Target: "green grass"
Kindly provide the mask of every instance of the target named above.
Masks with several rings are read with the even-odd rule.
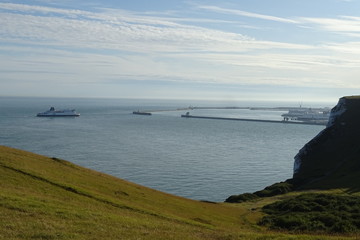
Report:
[[[288,230],[295,232],[346,233],[360,233],[360,197],[346,194],[341,195],[329,194],[318,194],[310,193],[308,194],[303,194],[299,196],[270,204],[263,207],[263,211],[269,215],[265,216],[260,222],[261,225],[266,225],[273,229]]]
[[[0,239],[150,239],[212,239],[216,240],[225,239],[324,239],[356,239],[356,235],[349,236],[328,234],[324,235],[304,234],[296,235],[282,231],[278,232],[257,224],[265,214],[260,210],[263,206],[278,200],[290,197],[297,193],[267,198],[261,198],[241,204],[211,203],[191,200],[164,193],[78,166],[63,160],[38,155],[28,152],[0,146]]]

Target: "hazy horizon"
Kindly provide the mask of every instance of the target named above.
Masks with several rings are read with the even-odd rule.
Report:
[[[77,101],[108,101],[114,104],[117,102],[125,105],[130,102],[133,103],[137,103],[139,107],[154,106],[160,105],[166,108],[177,107],[225,107],[267,107],[271,108],[282,107],[289,107],[320,108],[333,108],[337,103],[339,99],[334,99],[334,101],[298,101],[278,100],[280,101],[273,100],[269,101],[265,100],[253,100],[231,99],[188,99],[154,98],[133,98],[99,97],[59,97],[37,96],[0,96],[0,99],[36,99],[50,100],[48,103],[49,107],[54,105],[51,101],[57,102],[59,100],[71,100],[68,107],[76,107]],[[56,107],[62,107],[61,105]]]

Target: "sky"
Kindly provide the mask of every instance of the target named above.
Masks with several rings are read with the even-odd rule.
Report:
[[[25,1],[0,1],[0,96],[75,97],[163,99],[197,99],[228,100],[299,101],[335,102],[342,96],[360,94],[360,0],[225,0],[221,1],[207,0],[89,0],[85,1],[69,0],[29,0]]]

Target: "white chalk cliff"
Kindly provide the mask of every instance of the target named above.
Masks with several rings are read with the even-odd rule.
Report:
[[[360,145],[360,96],[352,96],[340,98],[338,103],[331,111],[328,123],[325,129],[316,136],[301,149],[295,157],[293,173],[293,179],[299,180],[301,182],[315,182],[325,178],[331,176],[340,171],[344,171],[345,167],[349,165],[349,171],[354,170],[357,166],[360,174]],[[354,159],[359,159],[358,162]]]

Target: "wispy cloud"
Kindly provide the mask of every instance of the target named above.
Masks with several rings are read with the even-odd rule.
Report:
[[[163,81],[196,82],[226,84],[262,84],[318,87],[328,84],[339,87],[360,87],[360,83],[354,80],[341,80],[351,75],[360,75],[358,55],[359,43],[355,42],[339,43],[324,43],[320,45],[300,44],[283,41],[261,41],[245,34],[200,26],[192,23],[229,23],[229,20],[167,16],[146,13],[104,8],[93,11],[36,6],[22,4],[0,3],[0,64],[1,79],[24,81],[23,79],[33,79],[33,81],[60,82],[70,85],[76,78],[76,83],[107,84],[131,79],[145,81],[156,79]],[[265,20],[277,23],[304,24],[309,27],[318,27],[324,31],[360,34],[357,17],[343,16],[338,19],[308,18],[290,19],[211,6],[198,6],[204,10],[238,15]]]
[[[283,23],[288,23],[295,24],[300,27],[308,27],[317,28],[323,31],[349,35],[347,36],[359,37],[360,31],[360,17],[354,16],[340,16],[332,18],[310,17],[295,16],[291,18],[284,18],[276,16],[268,15],[261,14],[252,12],[244,11],[237,9],[231,9],[214,6],[202,5],[198,5],[197,8],[218,13],[236,15],[250,18],[254,18],[259,19]],[[352,0],[342,0],[350,2]]]
[[[220,8],[222,7],[212,6],[206,6],[202,5],[204,6],[198,6],[198,8],[202,9],[219,13],[231,14],[236,15],[253,18],[261,19],[266,20],[279,22],[286,23],[297,23],[297,21],[292,19],[278,17],[276,16],[266,15],[250,12],[234,9]]]
[[[245,35],[178,23],[182,21],[178,19],[164,19],[159,17],[143,16],[124,11],[99,13],[43,7],[12,4],[0,4],[0,8],[12,11],[0,13],[2,27],[0,31],[3,40],[22,42],[29,44],[36,44],[58,45],[63,47],[68,46],[72,48],[104,48],[140,52],[152,52],[156,51],[163,52],[200,51],[204,52],[213,51],[217,52],[228,51],[241,52],[253,49],[276,48],[293,48],[300,49],[308,47],[303,45],[275,42],[269,42],[265,44]],[[59,15],[50,15],[54,13]]]
[[[341,16],[337,18],[301,18],[302,23],[313,25],[313,27],[317,27],[321,30],[334,33],[341,34],[356,36],[360,33],[360,17],[350,16]]]
[[[0,3],[0,9],[5,10],[11,11],[15,13],[22,14],[20,13],[35,14],[40,14],[38,13],[49,14],[54,13],[66,15],[71,17],[79,15],[86,15],[89,13],[81,10],[69,9],[53,8],[49,7],[32,5],[22,4],[4,3]]]

